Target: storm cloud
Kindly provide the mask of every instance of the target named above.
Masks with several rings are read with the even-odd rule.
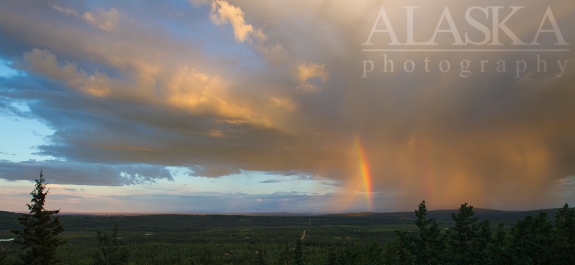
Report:
[[[53,183],[93,185],[128,185],[173,178],[167,167],[187,167],[192,177],[220,177],[252,170],[296,177],[293,181],[305,181],[297,176],[320,176],[342,186],[342,193],[329,195],[335,206],[356,198],[364,188],[354,141],[361,141],[371,173],[374,198],[390,199],[380,194],[399,194],[393,203],[380,201],[386,207],[411,207],[425,198],[433,208],[452,207],[467,201],[479,207],[538,207],[553,199],[552,187],[575,173],[575,66],[573,44],[560,46],[564,52],[366,52],[362,49],[388,49],[389,33],[375,33],[372,46],[364,46],[383,6],[400,40],[406,40],[407,6],[417,6],[414,35],[420,42],[431,38],[447,6],[459,31],[478,41],[484,36],[464,20],[470,6],[503,6],[501,17],[509,15],[515,5],[525,6],[505,24],[521,39],[531,43],[549,6],[567,43],[575,43],[575,3],[567,1],[470,1],[465,2],[441,1],[306,1],[266,2],[219,0],[213,1],[170,1],[159,3],[131,3],[76,1],[18,1],[0,6],[0,58],[22,74],[0,78],[0,114],[26,119],[38,119],[55,131],[43,145],[36,146],[37,154],[51,158],[44,161],[0,161],[0,178],[11,180],[33,178],[40,167],[53,171]],[[542,32],[539,47],[556,48],[556,33]],[[440,32],[437,36],[440,48],[456,41],[452,33]],[[474,9],[471,14],[483,24],[491,23],[491,18]],[[508,45],[513,40],[502,31],[500,40]],[[497,72],[500,60],[506,63],[507,72]],[[441,61],[450,63],[450,71],[441,72]],[[388,60],[393,62],[394,71],[383,72]],[[373,63],[373,71],[364,73],[367,61]],[[277,183],[285,180],[278,177],[260,183]],[[14,107],[13,102],[26,105],[27,111]],[[536,67],[545,59],[546,72]],[[414,71],[410,73],[407,61],[413,61]],[[386,209],[375,201],[376,209]]]

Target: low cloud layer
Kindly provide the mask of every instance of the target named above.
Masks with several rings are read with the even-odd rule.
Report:
[[[56,159],[39,162],[0,161],[0,178],[11,180],[35,177],[39,167],[54,171],[54,184],[127,185],[172,178],[167,166],[189,167],[192,176],[219,177],[246,171],[271,172],[275,174],[317,176],[335,181],[345,192],[332,195],[333,209],[366,195],[354,141],[361,140],[372,181],[375,210],[411,208],[424,198],[435,208],[452,208],[465,201],[481,207],[526,208],[544,206],[557,197],[551,192],[558,182],[575,175],[575,79],[574,32],[569,28],[575,21],[575,4],[567,1],[521,2],[524,7],[505,23],[517,37],[530,43],[542,24],[545,31],[554,27],[545,13],[549,6],[568,45],[557,46],[556,34],[543,31],[538,39],[541,48],[569,50],[561,52],[370,52],[361,50],[392,48],[388,33],[375,32],[371,45],[364,45],[384,6],[399,40],[407,41],[407,6],[421,6],[414,10],[415,41],[423,42],[432,37],[447,6],[459,32],[478,42],[484,34],[465,21],[466,12],[472,5],[502,5],[501,18],[509,15],[517,1],[458,2],[376,1],[292,1],[285,3],[242,1],[188,1],[145,3],[137,7],[127,3],[103,2],[96,7],[88,2],[39,3],[32,1],[13,2],[0,8],[0,59],[11,62],[9,67],[26,74],[0,77],[0,115],[39,120],[55,131],[37,150],[37,154]],[[439,49],[458,40],[446,20],[436,38]],[[468,12],[486,26],[492,19],[477,9]],[[503,30],[499,33],[504,48],[510,48],[511,36]],[[383,194],[400,194],[402,199],[387,202]],[[13,107],[13,101],[27,105],[28,111]],[[261,184],[283,181],[279,178]]]
[[[45,176],[48,171],[50,183],[59,184],[94,185],[97,186],[117,186],[154,183],[158,180],[163,179],[174,181],[169,170],[163,167],[146,165],[107,165],[92,163],[79,163],[53,160],[39,161],[32,160],[17,163],[6,161],[0,161],[0,178],[11,181],[22,180],[33,180],[39,178],[39,169],[43,169]]]

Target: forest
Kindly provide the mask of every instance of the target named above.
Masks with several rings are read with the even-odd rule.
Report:
[[[423,201],[414,213],[367,213],[309,216],[174,215],[114,216],[63,215],[58,218],[65,230],[60,236],[66,243],[57,248],[57,256],[62,264],[575,264],[575,210],[567,205],[560,209],[529,212],[510,212],[476,209],[464,203],[458,211],[428,211]],[[13,241],[1,241],[0,246],[0,264],[21,264],[19,254],[21,246]],[[22,228],[17,219],[21,214],[0,212],[0,239],[15,237],[9,230]],[[102,263],[105,254],[119,258]]]

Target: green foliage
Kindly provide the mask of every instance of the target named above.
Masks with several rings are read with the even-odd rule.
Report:
[[[0,245],[0,264],[5,265],[17,265],[22,264],[20,259],[19,259],[17,254],[18,254],[15,250],[9,247],[7,247],[3,244],[4,245]]]
[[[478,223],[478,219],[473,211],[473,207],[466,203],[461,205],[458,213],[453,213],[452,217],[455,222],[455,226],[451,230],[449,237],[449,248],[451,251],[450,259],[452,264],[484,264],[490,253],[487,253],[488,245],[491,243],[492,237],[490,221],[486,219],[482,222]]]
[[[373,242],[362,249],[362,258],[363,264],[382,264],[383,261],[384,263],[383,250],[377,243]]]
[[[257,265],[267,265],[266,256],[266,251],[260,248],[257,252],[256,254],[257,256]]]
[[[442,238],[440,236],[441,230],[435,219],[431,218],[427,218],[428,213],[424,200],[419,205],[418,210],[415,211],[416,218],[415,224],[419,229],[419,236],[412,239],[413,242],[410,246],[410,250],[413,256],[415,264],[442,264],[443,257],[442,256],[444,243]]]
[[[397,234],[397,239],[398,241],[396,249],[396,253],[398,261],[397,265],[398,264],[401,265],[412,264],[413,262],[413,257],[409,251],[410,242],[410,238],[409,238],[407,233],[403,231],[398,231]]]
[[[0,253],[0,264],[4,264],[4,261],[7,257],[8,256],[8,252],[7,252],[3,250],[1,250]]]
[[[409,249],[412,244],[411,243],[412,239],[406,231],[401,230],[397,230],[395,240],[391,242],[386,246],[384,258],[387,264],[393,264],[402,265],[413,264],[413,257]]]
[[[491,265],[504,264],[510,264],[510,258],[508,246],[507,233],[505,230],[505,227],[503,223],[500,223],[492,238],[492,242],[488,245],[487,253],[491,253],[485,261],[485,264]]]
[[[304,258],[302,252],[302,239],[298,239],[297,238],[296,243],[293,253],[293,257],[292,264],[295,265],[303,265],[304,263]]]
[[[287,265],[291,264],[291,253],[289,249],[288,243],[286,242],[283,248],[280,252],[278,256],[278,264]]]
[[[552,255],[553,241],[552,234],[553,228],[551,220],[548,217],[547,213],[541,212],[534,217],[530,215],[526,216],[523,220],[518,221],[510,230],[511,240],[510,244],[511,262],[515,264],[553,264],[555,260]]]
[[[575,208],[569,208],[569,204],[565,204],[564,207],[559,210],[555,216],[555,227],[553,232],[554,242],[553,248],[554,252],[555,264],[566,265],[575,264],[575,241]]]
[[[52,219],[52,215],[58,214],[60,210],[45,210],[44,206],[48,192],[43,175],[42,169],[40,172],[40,178],[35,180],[35,189],[30,193],[32,196],[31,204],[27,204],[30,213],[18,218],[19,222],[24,227],[20,230],[11,230],[16,236],[15,243],[23,245],[20,256],[24,264],[31,265],[57,264],[59,260],[56,255],[58,247],[65,244],[65,241],[59,238],[58,234],[62,233],[64,230],[57,217]]]
[[[338,247],[329,247],[328,252],[324,257],[319,264],[341,265],[345,265],[364,264],[368,265],[371,264],[385,264],[385,252],[376,242],[366,245],[354,244],[350,244]],[[318,264],[313,262],[308,264]]]
[[[119,226],[115,225],[114,230],[110,237],[106,232],[98,231],[96,237],[101,247],[101,253],[95,253],[94,258],[94,265],[123,265],[128,264],[129,253],[126,249],[119,246],[118,243],[118,227]]]
[[[332,247],[329,249],[327,261],[327,265],[336,265],[337,263],[337,254],[335,248]]]

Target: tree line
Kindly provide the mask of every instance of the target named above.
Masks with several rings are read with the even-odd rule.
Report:
[[[528,215],[508,228],[501,224],[497,225],[495,230],[488,219],[481,220],[476,216],[472,206],[466,203],[461,205],[458,212],[451,214],[455,223],[452,227],[441,229],[436,220],[428,217],[428,213],[425,201],[422,201],[415,213],[416,218],[414,222],[418,229],[414,232],[399,230],[395,231],[395,240],[382,247],[375,243],[367,245],[352,245],[329,249],[326,264],[331,265],[374,264],[405,265],[409,264],[426,265],[444,264],[449,265],[466,265],[515,264],[519,265],[544,264],[571,265],[575,264],[575,208],[570,208],[567,203],[556,213],[554,222],[550,219],[547,213],[541,212],[534,216]],[[295,252],[293,264],[301,265],[307,264],[301,253]]]

